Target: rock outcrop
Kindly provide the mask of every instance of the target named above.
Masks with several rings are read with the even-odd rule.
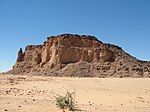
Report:
[[[24,54],[22,48],[20,48],[20,50],[18,52],[17,62],[21,62],[24,61]]]
[[[16,64],[14,65],[12,70],[11,70],[6,73],[19,74],[21,75],[26,74],[38,75],[51,76],[65,76],[88,77],[150,77],[150,62],[146,61],[141,61],[123,51],[122,48],[114,45],[104,43],[98,40],[96,37],[87,35],[67,34],[63,34],[61,35],[48,37],[46,41],[41,45],[30,45],[26,47],[24,53],[21,48],[18,53],[18,56]]]

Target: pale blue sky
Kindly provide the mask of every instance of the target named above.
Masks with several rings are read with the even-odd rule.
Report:
[[[119,45],[126,51],[139,59],[146,60],[150,60],[150,0],[0,0],[0,72],[8,70],[14,65],[17,56],[17,52],[20,47],[24,48],[27,44],[41,44],[45,41],[47,36],[52,35],[56,35],[65,33],[89,34],[98,37],[101,41]]]

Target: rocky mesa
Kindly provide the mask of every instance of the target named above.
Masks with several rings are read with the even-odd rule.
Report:
[[[125,52],[122,48],[115,45],[104,43],[97,39],[96,37],[88,35],[66,34],[64,34],[60,35],[48,37],[47,36],[47,40],[41,45],[28,45],[23,52],[22,48],[18,51],[18,55],[17,60],[15,64],[12,69],[6,73],[25,75],[32,75],[53,76],[59,76],[82,77],[121,77],[119,78],[126,77],[150,77],[150,62],[148,61],[143,61],[139,60]]]

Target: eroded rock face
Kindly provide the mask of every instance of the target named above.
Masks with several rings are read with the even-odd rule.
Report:
[[[20,48],[20,50],[18,52],[17,62],[21,62],[24,61],[24,54],[22,48]]]
[[[18,52],[18,57],[16,63],[13,68],[13,69],[8,72],[8,73],[19,74],[28,74],[39,75],[60,76],[76,76],[105,77],[146,77],[144,76],[149,77],[150,69],[150,64],[149,62],[145,62],[138,60],[135,58],[126,53],[119,47],[114,45],[108,44],[103,43],[93,36],[83,35],[65,34],[60,35],[48,37],[46,41],[41,45],[30,45],[26,47],[24,53],[21,48]]]
[[[100,51],[100,57],[99,55],[100,61],[105,62],[110,61],[114,61],[114,56],[112,51],[108,49],[104,49]]]

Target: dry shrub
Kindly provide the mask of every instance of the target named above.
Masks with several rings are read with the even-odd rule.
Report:
[[[65,109],[69,109],[70,111],[74,111],[76,109],[75,100],[75,92],[70,93],[72,92],[67,92],[65,96],[58,95],[56,98],[55,96],[56,100],[56,105],[58,108],[63,110],[63,112],[65,112]]]

